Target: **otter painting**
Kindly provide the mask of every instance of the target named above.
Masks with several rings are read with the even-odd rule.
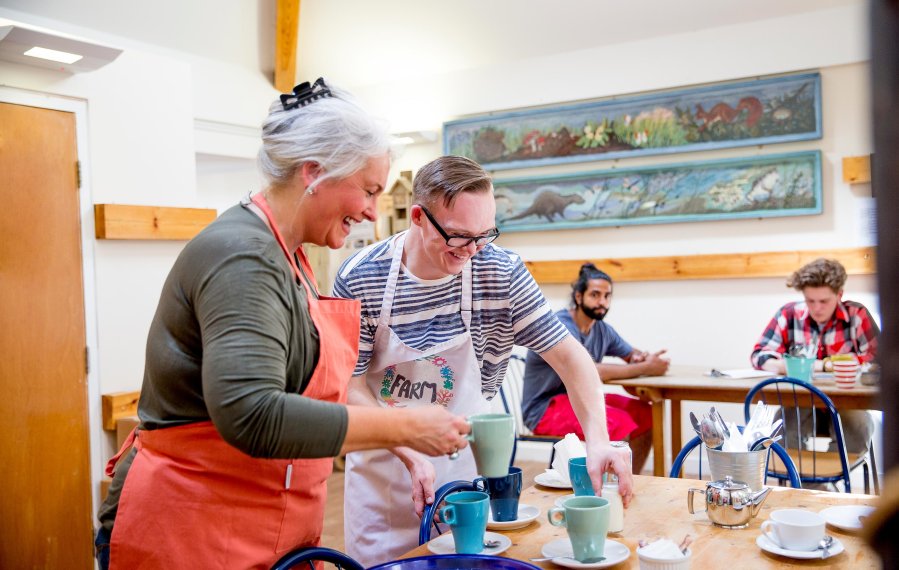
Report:
[[[535,198],[531,206],[520,213],[505,220],[506,221],[512,221],[532,216],[544,217],[547,221],[553,222],[556,215],[564,219],[564,209],[571,204],[583,204],[584,200],[582,196],[577,194],[560,195],[558,192],[550,190],[542,190]]]

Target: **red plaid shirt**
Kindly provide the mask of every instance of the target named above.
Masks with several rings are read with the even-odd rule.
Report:
[[[765,361],[772,358],[780,359],[793,344],[818,345],[817,359],[844,353],[855,353],[861,362],[871,362],[876,356],[879,330],[870,313],[862,304],[851,301],[843,301],[838,303],[833,316],[822,328],[811,318],[805,302],[788,303],[782,307],[768,325],[753,350],[751,357],[752,366],[760,370]]]

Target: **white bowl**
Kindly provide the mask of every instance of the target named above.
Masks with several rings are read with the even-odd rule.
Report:
[[[636,551],[638,555],[641,570],[688,570],[690,566],[690,561],[692,552],[688,547],[685,557],[678,559],[662,559],[649,556],[642,553],[640,547]]]

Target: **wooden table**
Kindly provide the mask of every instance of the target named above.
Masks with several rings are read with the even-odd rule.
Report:
[[[705,489],[705,481],[635,476],[637,494],[625,514],[624,532],[610,534],[608,538],[627,545],[631,551],[630,557],[614,568],[640,568],[636,550],[638,540],[666,537],[679,542],[687,533],[693,537],[691,567],[695,569],[762,568],[880,568],[880,560],[859,536],[828,526],[826,532],[844,544],[845,552],[825,560],[796,560],[763,552],[754,542],[760,534],[760,526],[773,510],[784,508],[805,508],[816,512],[833,505],[871,505],[876,497],[868,495],[823,492],[774,486],[757,515],[746,529],[724,529],[711,524],[704,513],[689,514],[687,507],[687,488],[692,487]],[[549,525],[546,515],[556,499],[572,491],[532,486],[522,491],[521,503],[539,507],[541,512],[537,519],[524,528],[502,532],[512,540],[512,547],[499,555],[527,561],[532,557],[542,557],[541,548],[548,542],[566,536],[566,529]],[[403,558],[431,554],[424,544],[406,554]],[[534,562],[543,568],[561,568],[549,562]],[[701,509],[701,494],[696,500],[696,508]]]
[[[659,377],[642,377],[633,379],[604,381],[608,384],[621,386],[629,393],[652,404],[653,422],[653,474],[657,476],[667,476],[664,446],[664,433],[671,432],[673,456],[683,445],[681,434],[681,402],[685,400],[736,403],[743,403],[750,389],[763,379],[740,379],[706,376],[710,369],[697,366],[682,366],[671,366],[667,375]],[[832,379],[815,380],[813,384],[831,398],[838,409],[882,409],[882,404],[879,400],[879,387],[858,385],[853,389],[847,390],[838,388]],[[671,400],[671,426],[665,423],[664,404],[665,400]]]

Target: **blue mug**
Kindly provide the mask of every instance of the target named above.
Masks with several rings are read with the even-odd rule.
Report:
[[[449,494],[445,499],[446,505],[439,510],[440,520],[450,526],[455,544],[455,553],[460,554],[478,554],[485,548],[483,544],[489,510],[489,497],[486,493],[475,491],[466,491]]]
[[[488,478],[480,477],[474,480],[475,486],[480,489],[485,489],[490,498],[490,508],[493,520],[499,522],[515,521],[518,517],[518,507],[522,486],[522,469],[517,467],[510,467],[508,475],[502,477]]]

